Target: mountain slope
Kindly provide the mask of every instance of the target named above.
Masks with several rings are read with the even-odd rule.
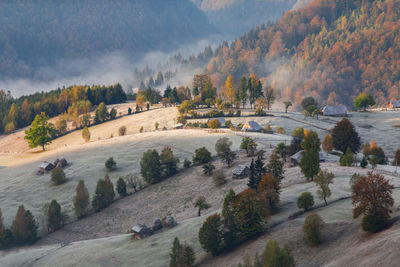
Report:
[[[400,98],[400,0],[341,1],[314,0],[305,8],[285,13],[275,25],[257,27],[238,39],[229,46],[225,44],[219,48],[207,66],[207,71],[211,76],[215,85],[221,85],[228,74],[233,73],[236,79],[253,72],[265,79],[265,85],[269,84],[280,90],[281,96],[286,99],[299,100],[305,95],[312,95],[322,103],[344,103],[352,106],[352,98],[360,92],[364,91],[372,93],[380,104],[386,103],[390,98]]]
[[[286,11],[290,10],[296,2],[296,0],[190,0],[195,3],[196,3],[199,8],[205,12],[210,22],[223,34],[237,36],[243,34],[253,27],[269,21],[276,21]]]
[[[167,51],[182,43],[197,40],[213,32],[213,27],[209,24],[206,16],[192,2],[185,0],[151,0],[147,1],[133,0],[110,1],[104,0],[75,0],[65,1],[57,0],[53,1],[41,0],[20,0],[16,1],[0,1],[0,77],[15,76],[26,77],[31,75],[35,68],[55,63],[61,59],[97,56],[114,51],[127,51],[131,57],[139,56],[146,52],[155,49]]]

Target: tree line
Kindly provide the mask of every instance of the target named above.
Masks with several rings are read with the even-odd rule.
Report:
[[[120,84],[105,86],[96,85],[92,86],[73,86],[46,92],[37,93],[17,98],[13,98],[10,93],[6,93],[0,89],[0,133],[9,133],[26,126],[30,125],[36,116],[44,112],[47,116],[52,117],[65,113],[70,114],[74,119],[79,115],[90,111],[91,107],[99,105],[102,102],[106,104],[115,104],[125,102],[127,98],[125,93]]]

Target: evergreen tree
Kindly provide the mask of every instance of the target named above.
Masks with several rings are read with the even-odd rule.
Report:
[[[236,196],[234,191],[231,188],[226,195],[224,199],[222,211],[223,224],[225,229],[226,229],[223,234],[223,238],[228,249],[234,246],[237,241],[237,237],[238,231],[237,226],[235,222],[235,214],[233,208],[233,204],[235,200]]]
[[[284,178],[284,164],[280,159],[278,155],[275,152],[271,154],[269,163],[268,164],[266,167],[266,171],[267,173],[271,173],[273,177],[275,177],[281,180]]]
[[[240,99],[242,103],[242,106],[244,109],[247,101],[247,92],[248,90],[246,77],[242,76],[240,86]]]
[[[117,164],[113,158],[114,157],[111,157],[107,159],[105,163],[105,167],[106,167],[108,171],[112,171],[114,168],[115,170],[115,168]]]
[[[106,106],[102,101],[102,104],[101,102],[95,112],[95,122],[98,123],[102,122],[106,120],[107,120],[108,116],[109,116],[108,111]]]
[[[162,170],[161,166],[160,157],[157,151],[155,150],[151,150],[149,149],[148,151],[144,153],[140,162],[141,172],[141,174],[143,178],[147,183],[152,184],[150,183],[155,183],[161,180],[161,174]]]
[[[127,196],[127,190],[126,186],[127,187],[126,183],[122,177],[118,177],[120,178],[117,181],[117,191],[120,196],[123,197]]]
[[[99,179],[98,183],[97,184],[95,194],[92,201],[92,205],[95,210],[95,211],[99,211],[105,208],[111,204],[115,196],[113,185],[110,180],[107,174],[104,179]]]
[[[255,171],[258,183],[260,182],[262,178],[265,174],[266,172],[266,168],[262,159],[261,155],[258,155],[256,160],[255,163]]]
[[[48,117],[44,114],[46,113],[41,113],[40,115],[36,115],[36,116],[29,129],[25,131],[25,135],[24,139],[28,140],[29,145],[32,149],[38,146],[41,146],[43,151],[45,150],[45,145],[46,145],[50,144],[52,139],[55,135],[56,134],[56,130],[53,124],[48,122]]]
[[[87,215],[88,211],[89,202],[90,200],[88,191],[85,185],[83,180],[80,180],[75,190],[76,193],[73,199],[73,202],[75,213],[78,219],[82,218]]]
[[[20,205],[17,212],[15,219],[11,227],[11,230],[15,240],[16,244],[21,245],[27,244],[31,244],[35,242],[37,238],[37,233],[38,225],[30,211],[25,209],[23,205]]]
[[[254,159],[253,158],[249,167],[249,175],[248,184],[247,182],[248,187],[253,189],[256,190],[261,179],[258,179],[257,173],[255,167]]]
[[[299,164],[302,172],[307,179],[313,180],[314,176],[317,175],[320,169],[319,150],[320,152],[320,141],[316,132],[311,130],[306,135],[302,144],[303,149],[302,156]]]
[[[195,259],[195,255],[192,248],[186,244],[182,245],[177,237],[175,237],[172,248],[171,249],[169,267],[190,267],[194,266]]]
[[[48,227],[51,232],[56,230],[60,229],[63,223],[63,220],[61,211],[61,207],[57,201],[53,199],[49,205],[47,213],[47,223]]]
[[[179,162],[179,159],[175,157],[170,147],[165,147],[162,151],[160,155],[160,160],[162,171],[162,175],[165,179],[165,177],[169,177],[177,173],[178,171],[177,163]]]
[[[222,231],[221,230],[222,225],[221,218],[219,214],[215,214],[210,216],[209,216],[203,224],[199,231],[199,241],[201,245],[205,251],[210,252],[214,255],[216,255],[220,253],[223,247]]]

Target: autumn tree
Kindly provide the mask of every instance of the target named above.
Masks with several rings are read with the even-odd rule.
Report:
[[[198,208],[198,216],[201,216],[201,211],[204,210],[205,210],[211,207],[210,204],[208,204],[204,196],[201,196],[197,198],[194,204],[195,207]]]
[[[373,232],[378,232],[386,227],[390,218],[391,209],[394,204],[394,200],[392,196],[392,191],[395,187],[389,184],[389,181],[385,179],[382,175],[368,172],[366,176],[361,177],[352,187],[352,203],[355,207],[353,210],[353,217],[356,218],[363,214],[362,227],[364,231]]]
[[[313,180],[314,176],[317,175],[320,169],[319,150],[320,152],[320,141],[316,132],[311,130],[306,135],[302,144],[302,148],[304,149],[299,165],[304,176],[309,180]]]
[[[140,162],[141,174],[146,183],[152,184],[150,183],[155,183],[161,180],[162,169],[161,166],[160,157],[157,151],[158,150],[150,150],[150,149],[143,153],[143,154],[142,158]]]
[[[250,188],[245,190],[237,195],[233,204],[233,208],[235,211],[235,223],[237,226],[241,237],[245,239],[252,238],[256,236],[263,231],[266,220],[268,215],[268,211],[266,207],[265,202],[260,195],[257,194],[255,190]]]
[[[353,153],[357,153],[360,149],[361,143],[360,138],[352,123],[347,118],[343,118],[340,122],[338,122],[332,130],[333,148],[342,152],[345,153],[348,147],[350,148]]]
[[[329,184],[333,184],[333,182],[334,174],[329,172],[325,170],[321,170],[315,178],[314,181],[315,183],[318,187],[317,193],[320,199],[323,199],[325,203],[326,206],[327,204],[327,202],[326,198],[329,198],[331,195],[331,191],[329,187]]]
[[[333,140],[331,135],[330,134],[326,134],[322,143],[322,149],[325,151],[332,151],[333,145]]]
[[[100,103],[98,107],[95,111],[95,122],[97,123],[104,122],[109,116],[109,114],[106,106],[103,102],[101,103]]]
[[[205,251],[210,252],[214,255],[216,255],[220,253],[223,247],[223,243],[222,222],[221,217],[218,213],[213,215],[209,216],[203,224],[199,231],[199,241],[202,247]]]
[[[88,210],[90,199],[88,191],[85,185],[83,180],[79,180],[77,187],[75,189],[75,195],[73,199],[73,204],[75,213],[78,219],[80,219],[84,217],[88,214]]]
[[[208,123],[208,127],[211,129],[217,129],[221,127],[221,125],[218,119],[214,119],[212,120]]]
[[[315,246],[321,243],[322,241],[322,231],[324,227],[324,223],[321,217],[316,213],[313,213],[308,215],[305,219],[303,226],[303,231],[305,234],[306,239],[310,244]]]
[[[43,151],[45,150],[45,145],[46,145],[50,144],[52,139],[55,135],[56,134],[56,130],[53,124],[48,122],[48,117],[44,114],[46,113],[41,113],[40,115],[36,115],[36,116],[29,129],[25,131],[25,135],[24,139],[28,140],[29,145],[32,149],[38,146],[41,146]]]
[[[11,229],[16,244],[21,245],[34,243],[37,239],[37,233],[38,225],[32,214],[29,210],[25,210],[24,206],[20,205],[17,212],[16,216],[12,224]]]
[[[91,138],[91,135],[89,129],[87,127],[84,127],[83,131],[82,129],[82,138],[86,141],[84,142],[89,142]]]
[[[225,84],[225,97],[228,102],[233,103],[235,98],[236,92],[235,88],[234,87],[234,81],[233,76],[231,73],[227,78]]]
[[[266,173],[263,177],[261,181],[258,186],[258,192],[264,199],[269,211],[272,213],[276,212],[278,208],[278,206],[280,199],[279,195],[280,193],[280,180],[272,175],[271,173]]]

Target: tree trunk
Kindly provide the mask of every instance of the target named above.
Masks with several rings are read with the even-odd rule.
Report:
[[[201,209],[199,207],[198,211],[198,215],[200,218],[201,214]]]
[[[45,151],[45,145],[42,145],[42,151]]]

